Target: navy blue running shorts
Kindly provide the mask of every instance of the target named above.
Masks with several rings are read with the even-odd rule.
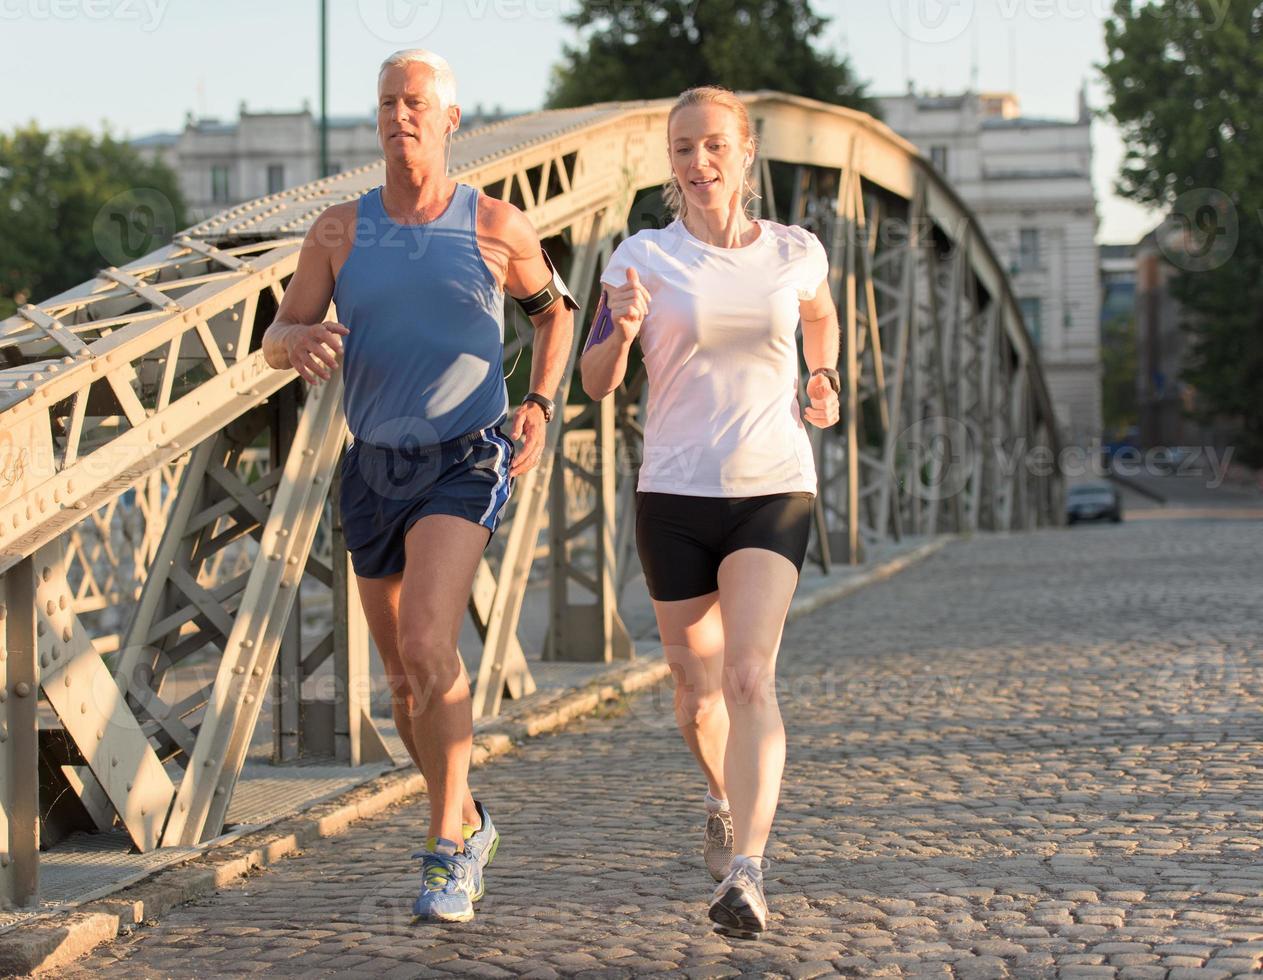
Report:
[[[638,492],[636,498],[636,544],[651,598],[658,601],[678,601],[710,594],[718,589],[718,569],[725,556],[745,548],[761,548],[784,556],[801,572],[809,540],[814,494],[805,492],[788,492],[757,496],[724,498],[680,495],[655,492]]]
[[[513,444],[494,425],[437,445],[398,449],[357,441],[345,452],[341,469],[340,508],[345,541],[356,575],[367,578],[379,578],[399,574],[405,567],[405,534],[419,518],[437,514],[456,516],[496,531],[512,491],[509,473],[514,454]]]

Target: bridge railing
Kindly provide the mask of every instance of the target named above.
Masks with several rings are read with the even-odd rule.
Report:
[[[38,730],[41,704],[58,718],[59,770],[96,826],[122,825],[138,849],[203,842],[219,835],[264,698],[272,695],[275,760],[327,754],[354,765],[386,752],[366,703],[368,640],[332,500],[345,433],[339,377],[315,390],[264,363],[258,345],[294,270],[300,238],[325,206],[354,198],[383,180],[380,162],[235,208],[185,231],[168,247],[3,321],[0,336],[10,367],[0,370],[0,831],[0,895],[24,903],[37,895],[40,806],[34,776],[49,739]],[[826,246],[842,330],[843,422],[815,438],[820,482],[812,552],[820,565],[862,561],[866,548],[886,539],[954,531],[1025,528],[1058,521],[1059,475],[1023,463],[1038,448],[1055,457],[1057,434],[1043,376],[1008,282],[971,213],[914,148],[868,116],[776,92],[745,95],[762,145],[756,172],[762,216],[811,228]],[[478,717],[535,688],[517,630],[528,578],[539,555],[551,589],[546,659],[607,661],[634,656],[617,604],[633,568],[629,530],[645,379],[639,374],[601,404],[571,406],[552,422],[544,460],[515,486],[512,515],[479,568],[469,611],[483,643],[472,697]],[[468,132],[452,146],[455,176],[525,210],[582,304],[564,392],[598,291],[597,275],[620,239],[645,223],[665,221],[655,189],[666,179],[665,124],[670,102],[657,100],[537,113]],[[321,636],[303,636],[300,610],[310,589],[321,590],[332,620]],[[209,650],[216,670],[193,694],[163,682]],[[336,693],[321,705],[303,703],[304,679],[331,669]],[[507,364],[531,341],[516,335],[505,344]]]

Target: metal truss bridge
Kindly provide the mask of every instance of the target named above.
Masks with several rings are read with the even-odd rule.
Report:
[[[340,375],[315,390],[264,363],[259,342],[295,269],[302,236],[325,206],[353,199],[384,180],[381,162],[233,208],[177,235],[170,245],[40,304],[24,307],[0,329],[0,683],[0,896],[17,905],[36,898],[41,825],[48,843],[55,799],[71,792],[98,828],[123,827],[138,850],[197,844],[219,835],[263,702],[271,697],[276,762],[323,755],[355,766],[386,754],[367,706],[368,641],[330,493],[346,438]],[[1054,460],[1058,446],[1049,394],[1006,276],[970,211],[913,146],[867,115],[783,94],[745,94],[761,143],[756,179],[761,216],[811,227],[826,245],[842,329],[843,422],[814,439],[821,480],[811,558],[821,564],[861,561],[865,548],[883,540],[958,531],[1023,529],[1060,520],[1060,475],[1013,463],[1038,449]],[[599,404],[573,404],[551,424],[543,462],[518,482],[512,513],[480,567],[469,609],[483,645],[472,697],[479,718],[535,689],[517,632],[528,579],[545,535],[551,606],[545,660],[611,660],[633,656],[617,607],[632,556],[630,509],[640,437],[643,372]],[[669,100],[540,112],[466,132],[452,146],[453,175],[524,209],[582,304],[566,383],[586,330],[603,263],[624,235],[664,218],[657,189],[668,176],[665,131]],[[318,636],[304,629],[303,607],[329,612]],[[506,364],[512,364],[530,336],[506,344]],[[322,698],[311,691],[316,676],[332,680]]]

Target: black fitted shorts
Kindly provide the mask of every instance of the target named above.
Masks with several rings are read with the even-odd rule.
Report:
[[[727,555],[745,548],[761,548],[786,557],[801,572],[808,544],[814,495],[803,491],[750,497],[717,498],[638,491],[636,501],[636,536],[638,550],[651,598],[660,601],[676,601],[706,595],[718,589],[718,567]]]

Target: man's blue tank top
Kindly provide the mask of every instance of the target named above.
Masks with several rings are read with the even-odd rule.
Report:
[[[507,394],[503,371],[503,295],[481,255],[476,236],[477,189],[459,182],[448,206],[438,218],[421,225],[399,225],[390,219],[383,208],[380,186],[359,199],[352,249],[337,276],[333,297],[339,321],[350,329],[344,340],[344,406],[349,427],[355,440],[400,450],[432,445],[499,423],[507,411]]]

